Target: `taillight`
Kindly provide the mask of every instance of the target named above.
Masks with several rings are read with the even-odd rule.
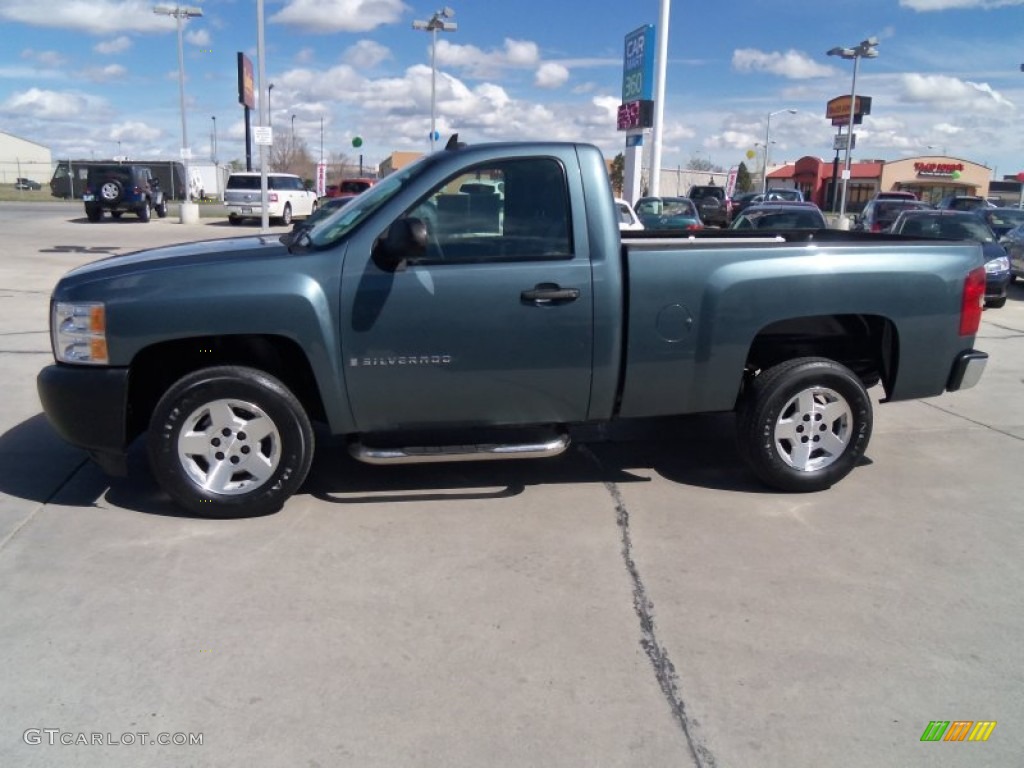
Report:
[[[700,230],[703,228],[702,225],[698,224],[691,224],[686,227],[686,230],[691,231],[696,230]]]
[[[874,222],[871,226],[871,232],[876,233],[881,232],[882,228],[881,224],[878,222]]]
[[[985,289],[986,280],[984,267],[978,267],[970,272],[964,282],[960,320],[959,335],[964,336],[972,336],[976,334],[980,326]]]

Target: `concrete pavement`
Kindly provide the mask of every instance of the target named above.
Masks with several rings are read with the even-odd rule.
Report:
[[[1014,285],[1006,308],[986,311],[978,346],[993,356],[979,387],[936,399],[878,406],[868,461],[832,491],[806,496],[771,493],[738,467],[728,415],[637,424],[604,435],[584,434],[567,456],[543,461],[381,468],[358,464],[324,435],[307,486],[277,515],[252,520],[210,521],[183,516],[157,488],[138,449],[131,456],[132,476],[112,481],[58,439],[40,414],[34,376],[50,359],[46,317],[49,290],[62,272],[85,261],[150,245],[239,234],[218,220],[86,223],[79,206],[0,204],[0,222],[9,242],[0,261],[0,382],[0,656],[3,660],[0,766],[853,766],[1016,765],[1024,749],[1021,644],[1024,626],[1020,465],[1024,435],[1024,286]],[[993,720],[999,722],[987,743],[921,743],[931,720]],[[202,734],[202,745],[148,744],[159,734]]]

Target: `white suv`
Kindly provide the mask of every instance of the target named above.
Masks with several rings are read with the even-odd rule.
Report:
[[[283,225],[290,225],[294,217],[308,217],[317,209],[317,197],[314,191],[305,189],[301,180],[297,175],[271,172],[267,174],[268,192],[268,212],[271,219],[279,220]],[[238,172],[230,175],[224,195],[224,201],[230,223],[236,225],[246,218],[262,218],[261,195],[261,176],[259,172]]]

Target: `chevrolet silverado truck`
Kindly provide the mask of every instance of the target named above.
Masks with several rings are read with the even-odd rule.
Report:
[[[45,412],[63,438],[85,449],[109,474],[124,474],[129,443],[144,434],[152,473],[175,502],[199,515],[225,517],[271,513],[300,488],[312,462],[315,423],[346,439],[353,457],[374,464],[551,457],[566,450],[574,426],[634,418],[735,411],[739,454],[762,481],[784,491],[820,491],[844,478],[862,459],[873,428],[869,387],[880,385],[887,401],[929,397],[975,385],[988,357],[974,348],[986,275],[978,245],[836,231],[773,233],[630,233],[623,241],[604,160],[597,147],[571,143],[459,144],[450,145],[393,174],[333,214],[283,236],[260,235],[169,246],[105,259],[73,270],[58,281],[51,298],[52,364],[38,374],[38,389]],[[496,195],[464,194],[461,187],[480,179],[502,182]]]

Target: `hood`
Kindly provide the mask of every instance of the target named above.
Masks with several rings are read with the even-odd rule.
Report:
[[[107,277],[156,268],[178,267],[201,263],[209,264],[228,261],[263,259],[287,255],[287,249],[280,241],[280,234],[217,239],[161,247],[110,257],[75,268],[65,275],[65,279]]]
[[[998,258],[1007,256],[1007,252],[1001,244],[993,242],[983,243],[982,244],[983,257],[986,262]]]

